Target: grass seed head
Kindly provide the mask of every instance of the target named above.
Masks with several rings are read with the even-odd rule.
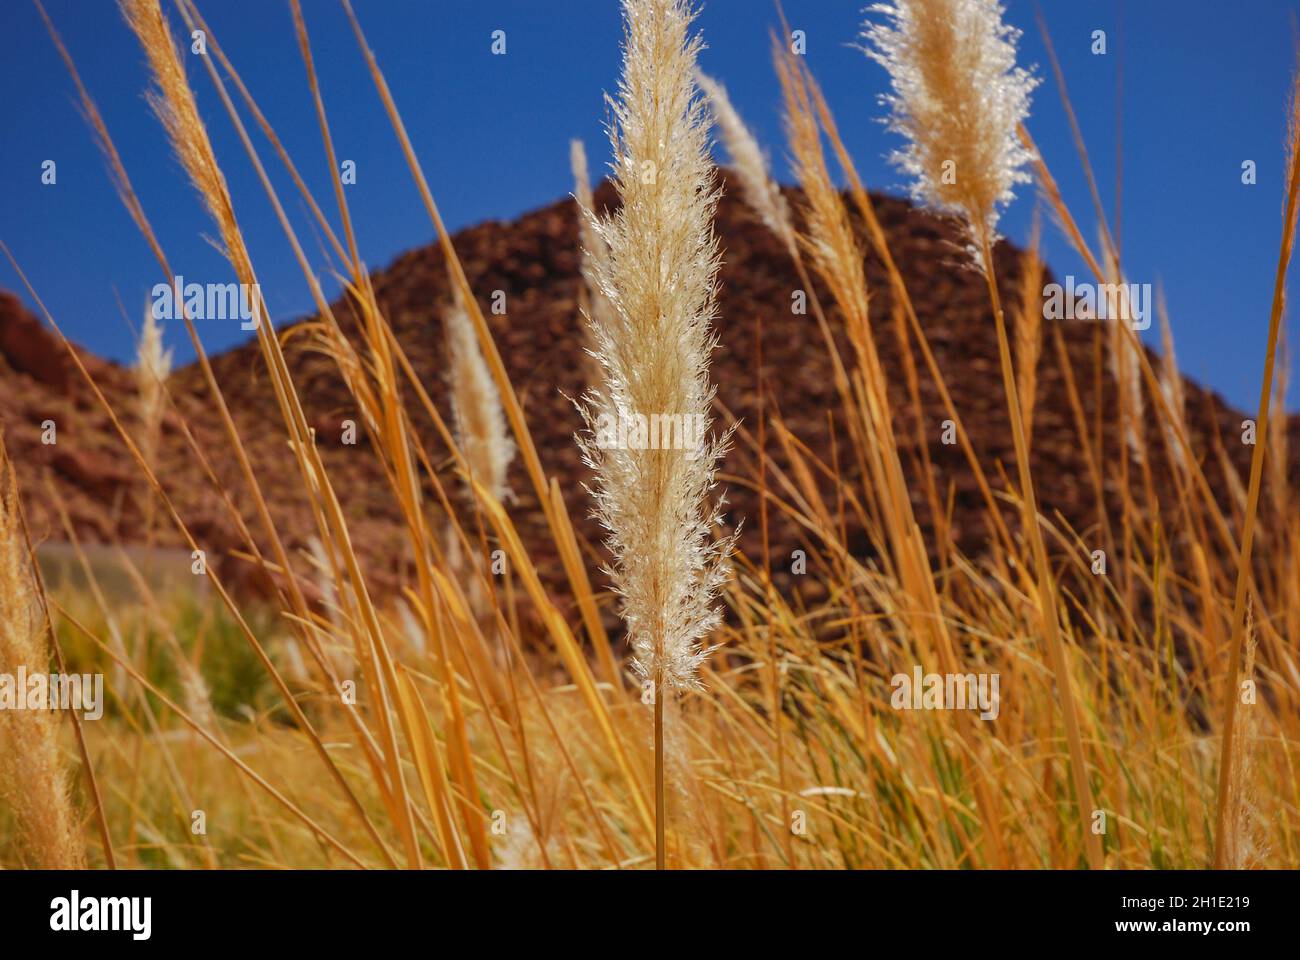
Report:
[[[907,138],[907,145],[893,155],[894,162],[913,179],[911,190],[917,200],[964,217],[974,235],[984,232],[994,240],[1001,206],[1013,199],[1013,187],[1030,179],[1022,168],[1032,158],[1018,136],[1018,128],[1029,112],[1030,96],[1039,81],[1016,63],[1016,45],[1021,32],[1003,22],[1004,7],[996,0],[897,0],[868,8],[885,20],[866,24],[862,35],[867,55],[888,69],[893,91],[882,98],[890,110],[889,128]]]
[[[713,601],[727,575],[725,561],[730,543],[713,543],[710,533],[720,514],[707,503],[726,440],[707,435],[714,392],[708,377],[709,356],[717,343],[710,327],[715,316],[719,251],[712,227],[719,194],[709,153],[709,123],[694,77],[701,39],[690,31],[695,12],[685,0],[625,0],[624,70],[617,96],[610,98],[614,180],[623,205],[600,228],[608,247],[608,260],[597,267],[597,283],[611,305],[608,320],[593,332],[604,381],[587,394],[584,413],[593,431],[580,440],[586,460],[597,471],[592,495],[614,559],[610,573],[619,594],[638,671],[679,688],[697,685],[697,668],[708,653],[702,643],[721,619]],[[598,443],[597,422],[658,415],[694,417],[705,426],[699,449],[632,449]]]

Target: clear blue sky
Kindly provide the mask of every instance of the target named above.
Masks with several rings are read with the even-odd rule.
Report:
[[[1165,285],[1183,369],[1245,408],[1256,404],[1281,219],[1286,97],[1293,65],[1294,0],[1143,0],[1044,0],[1042,5],[1108,206],[1115,200],[1117,67],[1123,61],[1123,243],[1129,280]],[[615,0],[353,0],[383,67],[445,216],[452,228],[516,216],[568,194],[568,138],[583,137],[597,167],[607,159],[602,93],[616,84],[621,33]],[[27,0],[3,0],[0,20],[0,233],[66,330],[100,355],[127,360],[148,290],[162,278],[116,196],[73,98],[72,85]],[[107,121],[139,193],[178,271],[202,282],[234,279],[204,238],[213,231],[141,97],[148,80],[141,53],[110,0],[47,0],[47,4]],[[375,268],[433,236],[342,12],[334,0],[303,0],[340,157],[357,161],[358,181],[349,193],[364,258]],[[207,0],[199,7],[329,212],[335,209],[287,3],[280,0]],[[900,176],[884,160],[896,141],[877,122],[884,71],[852,48],[862,19],[858,0],[785,0],[791,26],[807,31],[809,56],[863,174],[873,187],[901,192]],[[775,160],[778,177],[789,179],[780,129],[778,88],[769,62],[767,31],[777,18],[766,0],[703,0],[704,68],[720,78]],[[190,58],[196,88],[273,316],[281,323],[309,312],[308,290],[204,71]],[[1043,76],[1029,125],[1090,239],[1096,234],[1091,205],[1029,1],[1010,0],[1007,19],[1024,30],[1021,60]],[[268,151],[264,154],[319,269],[326,264],[294,192]],[[1036,200],[1026,188],[1002,222],[1012,240],[1025,241]],[[1046,231],[1045,254],[1056,274],[1087,275],[1054,230]],[[206,347],[215,352],[245,338],[235,321],[201,324]],[[1109,55],[1090,54],[1091,32],[1107,30]],[[40,185],[41,162],[57,161],[58,185]],[[491,56],[489,35],[506,30],[508,55]],[[1258,163],[1258,185],[1240,184],[1241,162]],[[192,358],[182,330],[170,330],[179,361]],[[0,265],[0,286],[16,289],[18,278]]]

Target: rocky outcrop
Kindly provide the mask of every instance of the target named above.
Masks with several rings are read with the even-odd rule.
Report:
[[[572,438],[582,424],[569,399],[585,387],[576,211],[568,200],[505,223],[486,223],[458,233],[455,243],[520,398],[546,472],[557,479],[581,539],[599,554],[600,538],[582,482],[588,477]],[[45,536],[61,538],[63,512],[80,538],[182,545],[161,509],[156,530],[145,530],[149,493],[112,426],[59,344],[12,296],[0,295],[0,416],[36,528]],[[771,401],[793,433],[828,465],[836,455],[851,483],[860,479],[839,432],[835,451],[826,413],[841,417],[827,355],[812,318],[791,312],[791,296],[800,283],[781,246],[729,192],[719,205],[717,227],[724,258],[720,281],[719,347],[711,370],[722,406],[749,425],[757,418],[758,327],[761,320],[763,371]],[[1014,475],[1012,446],[984,280],[961,264],[960,237],[950,223],[915,210],[905,201],[881,196],[877,209],[939,364],[990,479],[1000,487],[999,460]],[[290,337],[286,349],[306,414],[376,588],[390,591],[409,577],[400,514],[381,466],[367,443],[341,444],[339,424],[361,417],[330,360],[309,348],[307,337]],[[931,518],[919,465],[924,444],[940,500],[953,503],[951,534],[967,553],[978,556],[989,538],[982,498],[959,448],[942,443],[943,414],[935,384],[920,368],[920,422],[904,378],[904,356],[892,327],[890,287],[878,258],[867,256],[874,333],[890,383],[897,433],[918,520],[930,538]],[[215,486],[173,417],[165,430],[157,468],[164,488],[203,546],[224,557],[239,545],[223,499],[228,494],[265,548],[265,535],[201,372],[193,366],[176,371],[170,382],[175,402],[216,476]],[[314,531],[301,477],[290,455],[274,396],[255,343],[212,358],[213,367],[283,538],[291,550],[305,550]],[[449,422],[441,312],[450,295],[437,245],[408,252],[373,277],[375,293],[424,386]],[[1083,531],[1095,524],[1097,509],[1051,332],[1042,352],[1033,439],[1033,466],[1043,509]],[[1102,456],[1119,457],[1115,391],[1107,365],[1095,375],[1096,324],[1063,321],[1059,328],[1087,421],[1103,423]],[[1196,384],[1186,383],[1189,426],[1213,487],[1226,505],[1229,495],[1215,439],[1243,475],[1250,458],[1237,433],[1242,415]],[[563,576],[531,484],[518,461],[511,475],[513,517],[545,577],[558,587]],[[85,358],[128,430],[135,429],[132,377],[120,367]],[[759,554],[758,498],[744,483],[728,483],[728,521],[749,517],[742,546],[754,557]],[[418,435],[454,496],[460,489],[434,428],[407,387],[403,388]],[[774,510],[770,532],[774,567],[787,568],[790,551],[804,545],[802,531]],[[1020,253],[1005,243],[995,252],[1006,302],[1017,302]],[[727,460],[728,473],[752,476],[753,454],[740,442]],[[39,424],[49,418],[58,421],[58,445],[41,445]],[[1152,430],[1153,476],[1167,475],[1160,439]],[[850,541],[865,556],[870,547],[850,523]],[[780,467],[786,465],[778,443],[770,437],[768,450]],[[340,303],[335,313],[348,330],[353,311]],[[1110,487],[1107,500],[1117,505],[1120,491]],[[506,312],[489,312],[495,296]],[[597,202],[614,201],[606,186]]]
[[[72,365],[57,338],[41,324],[39,320],[27,311],[16,296],[0,290],[0,355],[10,371],[30,377],[42,387],[60,395],[67,394],[71,379]]]

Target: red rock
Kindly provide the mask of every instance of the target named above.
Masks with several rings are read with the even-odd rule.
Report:
[[[575,205],[566,200],[504,224],[491,222],[462,231],[454,240],[479,303],[487,307],[496,288],[508,293],[508,315],[487,317],[529,423],[546,474],[557,478],[579,537],[603,551],[582,482],[588,477],[572,438],[582,423],[569,400],[584,390]],[[60,448],[54,455],[54,491],[81,536],[136,541],[144,539],[143,482],[113,428],[59,344],[8,294],[0,297],[0,416],[34,524],[48,535],[61,535],[58,514],[41,477],[52,454],[40,446],[37,425],[52,410],[76,410],[75,423],[60,422]],[[749,427],[756,419],[756,320],[762,318],[766,387],[790,430],[829,465],[832,454],[826,411],[842,418],[825,349],[811,316],[793,316],[789,300],[799,281],[781,246],[742,208],[733,189],[719,205],[717,231],[723,253],[717,330],[720,342],[711,368],[720,401]],[[993,329],[982,278],[958,264],[960,239],[951,223],[913,210],[905,201],[881,197],[877,209],[934,353],[991,483],[1000,488],[999,458],[1010,475],[1016,472]],[[290,339],[285,350],[309,421],[375,588],[389,591],[407,580],[404,523],[382,467],[370,448],[327,442],[356,404],[328,360],[309,351],[301,337]],[[257,345],[249,344],[211,360],[283,539],[300,549],[317,531]],[[450,295],[440,249],[435,245],[403,255],[374,275],[375,292],[424,387],[450,425],[441,312]],[[1041,359],[1032,462],[1043,510],[1084,530],[1096,520],[1096,507],[1050,330]],[[959,449],[941,444],[942,407],[918,352],[921,429],[941,498],[954,491],[953,533],[964,552],[978,556],[990,537],[981,495]],[[890,285],[878,257],[865,261],[875,336],[890,386],[901,457],[924,535],[931,539],[931,520],[920,474],[916,417],[903,375],[904,360],[892,325]],[[239,543],[224,508],[180,431],[164,431],[158,474],[177,508],[218,551],[228,553]],[[169,385],[218,478],[266,549],[250,495],[200,371],[194,365],[177,371]],[[1190,381],[1186,386],[1189,427],[1195,449],[1210,456],[1209,481],[1224,504],[1229,496],[1210,439],[1216,435],[1244,476],[1250,450],[1235,440],[1242,415]],[[1093,324],[1069,321],[1060,326],[1089,424],[1102,412],[1104,458],[1119,457],[1114,385],[1106,368],[1100,395],[1093,388]],[[569,594],[531,483],[518,459],[510,476],[512,517],[559,603]],[[458,505],[460,486],[437,432],[406,383],[401,388],[419,438]],[[128,370],[88,357],[94,374],[129,429],[134,429],[134,383]],[[728,490],[728,517],[746,519],[743,547],[758,556],[758,500],[742,485]],[[777,511],[770,513],[773,563],[782,570],[805,535]],[[995,252],[1005,299],[1016,303],[1020,257],[1005,243]],[[752,476],[754,458],[738,443],[726,463],[727,472]],[[840,425],[837,452],[847,482],[861,484]],[[164,518],[154,536],[159,545],[181,545]],[[1153,474],[1167,470],[1159,438],[1152,435]],[[127,486],[135,489],[114,514],[108,498]],[[864,557],[869,548],[860,530],[849,529],[849,540]],[[825,289],[817,286],[833,327],[841,322]],[[232,563],[216,566],[263,592]],[[768,451],[778,467],[788,466],[774,437]],[[355,340],[351,308],[335,312]],[[598,191],[598,205],[615,203],[608,183]],[[1299,437],[1292,442],[1292,476],[1300,462]],[[1118,511],[1119,491],[1108,489],[1109,506]],[[852,357],[848,343],[838,334],[842,356]],[[823,483],[823,495],[834,504],[834,491]]]
[[[55,334],[46,329],[40,321],[26,310],[15,296],[0,290],[0,351],[11,369],[28,375],[42,385],[59,394],[67,393],[72,366],[62,345]]]

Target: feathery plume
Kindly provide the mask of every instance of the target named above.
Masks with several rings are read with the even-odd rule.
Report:
[[[155,469],[164,409],[164,385],[171,372],[173,359],[172,350],[163,348],[162,329],[152,311],[147,309],[137,348],[136,362],[134,370],[138,394],[140,425],[139,447],[146,461]]]
[[[1124,437],[1134,461],[1141,464],[1145,457],[1145,443],[1141,430],[1145,407],[1141,384],[1140,360],[1136,352],[1138,348],[1128,342],[1116,327],[1112,357],[1114,364],[1114,374],[1119,386],[1125,407],[1123,429]]]
[[[1275,381],[1272,403],[1273,412],[1268,419],[1267,443],[1268,449],[1265,463],[1268,470],[1268,481],[1274,514],[1281,521],[1279,533],[1284,534],[1287,528],[1285,518],[1291,517],[1290,508],[1289,450],[1288,439],[1290,419],[1286,414],[1286,405],[1291,365],[1290,349],[1285,327],[1279,330],[1278,354],[1280,358]]]
[[[865,53],[889,70],[894,92],[881,98],[891,111],[888,128],[907,137],[908,145],[893,154],[892,160],[913,179],[912,193],[918,200],[963,216],[974,234],[987,233],[990,245],[995,239],[1000,206],[1013,199],[1013,187],[1031,179],[1021,168],[1033,158],[1018,136],[1018,127],[1028,114],[1031,94],[1039,82],[1029,71],[1016,66],[1016,45],[1021,31],[1003,23],[1004,7],[996,0],[897,0],[873,5],[868,11],[886,16],[888,22],[864,24]]]
[[[83,867],[83,856],[67,776],[58,746],[60,713],[49,709],[0,709],[0,795],[14,812],[26,853],[33,865],[45,869],[73,869]],[[31,675],[48,673],[52,659],[21,528],[16,485],[11,466],[0,442],[0,672],[13,677],[21,666]]]
[[[574,196],[582,212],[594,210],[594,198],[585,146],[581,139],[575,138],[570,141],[570,166],[575,185]],[[592,224],[584,217],[580,218],[579,229],[585,252],[595,255],[601,255],[607,248]]]
[[[240,256],[243,249],[225,179],[215,161],[215,154],[185,75],[183,64],[169,30],[158,0],[119,0],[119,6],[128,25],[139,40],[148,60],[156,86],[147,93],[147,100],[162,124],[177,156],[206,205],[221,234],[227,257]]]
[[[804,194],[800,212],[804,222],[804,231],[798,234],[798,242],[807,255],[809,262],[831,288],[845,315],[848,333],[861,362],[868,365],[866,355],[874,351],[869,330],[869,298],[863,254],[842,196],[834,184],[827,163],[810,87],[812,81],[797,60],[773,38],[773,57],[783,91],[784,121],[795,173]]]
[[[1023,257],[1023,271],[1015,330],[1016,339],[1017,385],[1027,442],[1032,442],[1037,389],[1037,368],[1041,357],[1042,337],[1044,266],[1040,256],[1040,222],[1035,214],[1029,248]]]
[[[1115,258],[1113,249],[1106,247],[1105,260],[1108,281],[1119,294],[1119,308],[1116,315],[1106,319],[1111,339],[1110,360],[1112,375],[1116,382],[1119,396],[1122,431],[1133,461],[1139,464],[1144,462],[1146,454],[1146,443],[1143,431],[1145,400],[1143,392],[1140,357],[1137,352],[1141,347],[1130,340],[1123,327],[1125,317],[1132,316],[1132,308],[1128,301],[1127,292],[1129,288]]]
[[[599,285],[598,266],[606,264],[608,259],[608,244],[597,228],[594,197],[591,184],[585,147],[581,140],[571,140],[570,158],[575,185],[574,196],[578,206],[581,259],[580,271],[584,281],[585,302],[580,305],[585,312],[584,332],[585,336],[585,350],[594,357],[596,348],[593,329],[609,325],[609,303]],[[599,366],[589,357],[590,373],[593,381],[599,376]]]
[[[721,134],[721,138],[741,186],[743,198],[760,220],[779,238],[788,243],[793,239],[793,231],[788,204],[771,175],[769,162],[754,136],[735,109],[724,86],[697,69],[695,76],[697,84],[707,97],[713,117]]]
[[[427,647],[427,638],[424,627],[419,623],[408,602],[401,597],[396,602],[396,607],[400,633],[418,657],[422,658],[426,655]]]
[[[347,589],[346,584],[340,584],[333,575],[329,556],[319,536],[313,535],[308,538],[306,556],[311,571],[311,575],[328,628],[320,630],[321,646],[339,677],[346,680],[354,678],[356,666],[355,646],[347,642],[349,635],[341,612],[343,608],[339,588]],[[286,646],[293,647],[295,642],[291,640]]]
[[[609,573],[618,591],[638,672],[677,689],[698,687],[697,669],[708,653],[702,642],[720,620],[713,599],[727,575],[726,556],[732,542],[710,543],[710,528],[720,516],[706,504],[727,439],[708,436],[713,391],[708,378],[709,355],[717,343],[710,328],[716,312],[716,277],[720,258],[712,227],[718,195],[708,149],[708,130],[703,101],[698,97],[692,73],[702,40],[689,32],[695,13],[686,0],[625,0],[624,70],[617,97],[610,99],[615,183],[623,202],[621,208],[598,228],[610,247],[608,262],[598,267],[598,280],[612,307],[608,324],[594,330],[604,380],[587,393],[582,409],[590,431],[578,439],[585,458],[596,473],[593,495],[614,561]],[[675,433],[674,440],[694,436],[694,449],[665,449],[638,430],[627,430],[627,442],[619,443],[617,424],[669,422],[693,427]]]
[[[1182,377],[1180,373],[1163,288],[1157,293],[1157,312],[1159,317],[1163,352],[1159,372],[1159,384],[1161,392],[1175,422],[1185,428],[1186,404]],[[1179,443],[1172,424],[1166,423],[1165,430],[1172,459],[1179,469],[1185,470],[1187,466],[1183,448]]]
[[[174,661],[177,666],[182,697],[186,710],[199,726],[211,730],[215,723],[216,717],[208,684],[197,666],[185,656],[177,656]]]
[[[499,395],[481,351],[468,313],[459,298],[446,312],[444,317],[449,356],[449,382],[458,443],[473,479],[500,502],[508,495],[507,474],[515,449],[508,431]]]

